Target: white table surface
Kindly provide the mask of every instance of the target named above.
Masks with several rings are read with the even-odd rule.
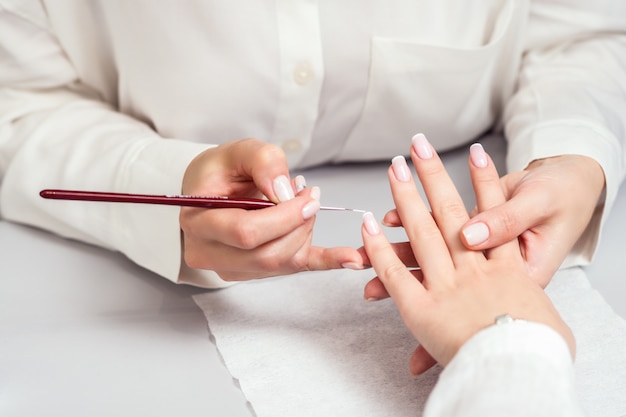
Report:
[[[218,416],[251,417],[253,413],[222,363],[209,334],[203,314],[191,297],[205,290],[173,284],[138,267],[119,254],[77,242],[63,239],[46,232],[0,220],[0,416]],[[304,172],[310,185],[322,185],[322,203],[372,210],[379,220],[391,204],[386,177],[387,162],[316,168]],[[626,317],[626,250],[622,238],[626,234],[626,186],[623,186],[616,204],[608,220],[594,264],[585,269],[591,282],[622,317]],[[340,245],[360,245],[360,215],[347,213],[319,213],[314,238],[317,244]],[[466,168],[467,148],[445,154],[444,160],[469,205],[474,205]],[[496,137],[481,141],[501,167],[505,144]],[[402,239],[399,231],[386,231],[391,238]]]

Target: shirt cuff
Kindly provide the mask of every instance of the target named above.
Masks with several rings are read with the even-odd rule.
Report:
[[[173,282],[211,288],[228,285],[212,271],[195,271],[185,266],[183,260],[179,219],[180,208],[176,206],[148,205],[119,205],[114,225],[120,232],[115,234],[120,240],[116,246],[135,263]],[[200,144],[181,140],[147,138],[134,154],[129,157],[122,168],[116,188],[125,192],[138,193],[176,195],[181,193],[182,180],[188,165],[199,153],[215,145]]]
[[[479,332],[464,344],[441,374],[439,380],[427,402],[424,417],[504,415],[515,416],[554,416],[559,415],[578,416],[582,414],[575,390],[573,365],[569,349],[564,339],[555,331],[546,325],[518,320],[507,324],[491,326]]]

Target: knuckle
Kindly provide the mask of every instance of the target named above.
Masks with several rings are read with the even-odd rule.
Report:
[[[434,226],[424,227],[417,232],[418,240],[413,244],[417,247],[421,245],[427,245],[442,238],[442,233],[440,229],[433,225]]]
[[[418,173],[420,178],[424,178],[434,176],[438,176],[446,173],[444,166],[440,163],[431,163],[427,164],[417,164],[419,165],[418,169]]]
[[[257,151],[255,155],[255,158],[258,163],[265,164],[270,164],[274,165],[279,161],[286,160],[285,154],[283,150],[277,145],[269,143],[263,143]]]
[[[440,204],[432,208],[433,214],[436,219],[445,219],[451,217],[457,219],[463,219],[468,217],[467,210],[462,204],[450,202]]]
[[[500,228],[505,235],[509,235],[513,234],[518,233],[518,226],[519,222],[517,218],[514,214],[508,212],[504,212],[500,219]]]
[[[247,138],[228,142],[221,146],[232,147],[230,148],[240,149],[238,148],[262,147],[264,143],[260,140],[252,137]]]
[[[259,246],[260,243],[259,238],[259,233],[257,229],[251,226],[245,222],[240,222],[234,225],[232,230],[234,241],[238,248],[246,250],[251,250]]]
[[[516,213],[509,210],[502,210],[497,212],[495,216],[491,217],[492,220],[489,223],[489,228],[494,237],[511,238],[517,236],[523,232],[523,226],[519,216]]]
[[[257,259],[258,266],[260,270],[265,271],[272,272],[279,271],[284,262],[282,257],[274,251],[266,251],[260,255]]]
[[[384,283],[392,283],[396,280],[403,274],[407,272],[406,266],[400,262],[395,262],[384,266],[381,271],[377,271],[379,276]]]
[[[478,187],[480,189],[491,187],[497,187],[501,189],[500,180],[497,175],[493,175],[488,173],[484,173],[481,169],[480,174],[474,174],[473,181]]]
[[[300,250],[293,253],[289,251],[285,251],[284,248],[280,248],[272,246],[261,251],[257,255],[257,264],[260,269],[264,271],[275,272],[281,271],[290,273],[291,272],[302,271],[308,269],[308,257],[305,251]]]
[[[293,256],[292,256],[290,261],[291,263],[292,268],[297,271],[300,271],[308,269],[308,257],[305,252],[306,251],[299,251]]]

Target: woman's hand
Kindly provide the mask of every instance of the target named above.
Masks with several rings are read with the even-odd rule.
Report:
[[[564,155],[534,161],[524,170],[506,175],[500,180],[507,200],[502,204],[480,213],[474,210],[471,219],[464,225],[460,236],[465,246],[474,250],[486,250],[517,238],[520,244],[525,263],[531,278],[545,288],[589,223],[604,187],[604,174],[599,164],[593,159],[577,155]],[[366,290],[366,297],[381,298],[387,297],[379,282],[373,281]],[[393,227],[402,225],[395,208],[386,214],[382,224]],[[398,243],[397,252],[407,252],[407,245]]]
[[[567,342],[574,356],[575,347],[573,335],[540,286],[530,278],[518,243],[516,239],[484,252],[466,249],[460,237],[461,227],[470,219],[462,200],[436,153],[423,135],[416,135],[411,151],[412,159],[430,205],[430,209],[419,195],[403,156],[394,158],[389,174],[389,179],[398,217],[407,232],[413,259],[420,265],[420,269],[409,270],[385,237],[371,214],[365,214],[362,234],[365,250],[385,290],[393,298],[407,326],[420,343],[417,356],[422,358],[422,364],[411,363],[411,372],[418,373],[428,368],[428,353],[438,362],[445,366],[467,340],[480,330],[494,322],[496,316],[507,313],[514,317],[546,324],[561,334]],[[493,163],[478,144],[472,148],[470,170],[480,212],[504,203],[506,199]]]
[[[226,209],[213,210],[185,207],[181,208],[180,223],[183,234],[184,259],[189,267],[213,270],[224,280],[243,280],[288,274],[308,270],[319,270],[340,268],[344,265],[354,268],[362,265],[363,259],[354,248],[326,248],[311,246],[312,232],[315,216],[320,207],[318,187],[306,188],[301,176],[296,182],[290,180],[285,155],[279,147],[254,139],[248,139],[229,143],[207,150],[195,158],[188,167],[183,180],[182,193],[189,195],[211,195],[264,198],[280,204],[260,210]]]
[[[575,155],[564,155],[535,161],[522,171],[509,174],[503,177],[501,181],[507,201],[496,207],[477,214],[464,226],[461,236],[466,247],[476,250],[483,250],[498,246],[515,238],[519,239],[526,266],[531,277],[543,287],[547,286],[552,277],[587,226],[593,214],[605,184],[604,174],[599,164],[591,158]]]

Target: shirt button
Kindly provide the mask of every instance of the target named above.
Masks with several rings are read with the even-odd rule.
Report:
[[[304,85],[309,83],[314,77],[314,72],[311,66],[308,62],[302,62],[296,66],[293,72],[293,77],[296,83],[300,85]]]
[[[289,153],[290,152],[296,152],[301,150],[302,148],[302,144],[299,140],[295,139],[289,139],[285,141],[284,141],[281,146],[284,151]]]

